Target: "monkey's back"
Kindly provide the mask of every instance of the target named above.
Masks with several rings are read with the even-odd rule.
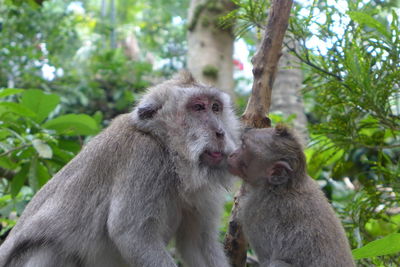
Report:
[[[241,216],[245,233],[248,238],[249,242],[259,258],[261,263],[265,264],[273,260],[282,260],[295,266],[302,267],[323,267],[354,266],[350,248],[343,228],[328,201],[312,178],[308,178],[303,186],[287,194],[281,193],[266,192],[265,188],[256,188],[249,192],[250,196],[246,199]]]
[[[164,148],[152,137],[136,129],[129,114],[120,116],[113,121],[110,126],[88,143],[77,156],[73,159],[50,180],[32,199],[23,212],[16,225],[0,248],[0,266],[15,253],[25,251],[50,244],[56,246],[60,251],[60,257],[71,258],[73,263],[79,265],[82,258],[88,258],[87,254],[93,254],[89,259],[106,251],[113,252],[115,249],[109,240],[104,240],[107,235],[107,218],[110,202],[110,190],[120,190],[118,184],[124,183],[124,179],[136,184],[135,180],[140,180],[142,173],[148,171],[159,172],[168,171],[162,166],[166,163],[152,160],[155,153],[158,159],[163,158]],[[154,182],[157,186],[162,187],[158,180]],[[149,167],[144,169],[145,164]],[[163,187],[164,191],[169,189]]]

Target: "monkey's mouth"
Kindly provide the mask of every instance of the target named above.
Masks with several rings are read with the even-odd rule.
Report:
[[[223,153],[219,151],[213,151],[207,150],[203,152],[200,157],[201,160],[208,165],[213,166],[219,165],[221,163],[225,156],[224,153]]]

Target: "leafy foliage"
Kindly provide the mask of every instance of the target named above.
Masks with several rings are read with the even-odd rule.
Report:
[[[237,7],[237,8],[221,18],[221,22],[222,26],[227,27],[235,26],[235,30],[234,32],[236,36],[243,36],[247,32],[251,30],[255,27],[259,30],[265,29],[265,25],[267,16],[267,12],[270,4],[270,0],[261,0],[257,1],[247,0],[231,0]]]
[[[400,51],[400,42],[399,19],[395,10],[389,10],[390,20],[383,19],[376,11],[376,7],[373,3],[365,4],[361,1],[348,1],[348,10],[344,11],[336,5],[331,5],[326,1],[314,2],[313,7],[307,7],[308,15],[298,6],[296,19],[291,20],[290,28],[293,40],[286,45],[303,62],[306,73],[305,87],[305,97],[309,99],[312,139],[312,147],[308,150],[309,170],[314,177],[330,182],[330,178],[340,180],[348,176],[356,188],[355,193],[339,207],[342,217],[354,246],[359,247],[382,235],[382,231],[371,232],[371,222],[375,222],[375,228],[385,222],[392,222],[392,231],[399,231],[400,227],[394,223],[391,211],[397,208],[400,198],[399,169],[400,145],[398,137],[400,132],[400,97],[399,93],[400,75],[399,55]],[[315,42],[323,43],[326,49],[318,47],[309,48],[311,38]],[[380,258],[388,263],[398,262],[395,257]],[[370,250],[368,246],[361,252]],[[393,248],[392,253],[400,251]]]
[[[400,199],[400,168],[398,164],[400,157],[399,127],[400,123],[400,67],[399,63],[400,43],[399,19],[395,1],[324,1],[295,2],[293,15],[290,22],[289,33],[285,40],[287,48],[302,61],[305,76],[304,87],[304,96],[309,121],[310,145],[306,151],[309,174],[320,182],[325,192],[338,212],[345,226],[353,247],[360,247],[377,238],[400,231],[398,211]],[[238,9],[224,17],[223,22],[229,25],[239,20],[236,33],[243,36],[255,27],[261,30],[265,24],[266,9],[254,9],[254,5],[267,5],[267,1],[236,1]],[[394,246],[389,250],[383,251],[385,240],[392,240],[392,235],[387,238],[355,251],[355,255],[362,255],[366,257],[358,257],[360,265],[383,265],[387,266],[400,264],[398,256],[399,249]],[[274,113],[270,115],[275,120],[279,120]],[[245,38],[248,43],[253,44],[252,40]]]
[[[73,27],[76,22],[75,18],[66,11],[66,4],[59,0],[53,1],[47,1],[42,9],[32,1],[12,1],[0,0],[0,10],[1,32],[0,45],[1,49],[0,56],[0,87],[15,86],[36,88],[40,88],[40,84],[45,81],[42,75],[42,67],[50,62],[56,66],[65,60],[65,56],[78,48],[80,44],[77,34]]]
[[[372,242],[361,248],[357,249],[353,251],[353,255],[355,259],[359,259],[366,258],[374,256],[381,256],[387,254],[391,254],[400,251],[400,235],[399,233],[395,233],[387,236],[381,239]]]
[[[0,102],[0,175],[5,178],[0,185],[0,189],[4,197],[0,201],[0,212],[2,216],[2,223],[10,227],[14,223],[7,218],[12,210],[10,206],[17,207],[21,200],[25,202],[42,186],[79,151],[80,147],[73,137],[92,135],[96,134],[100,129],[99,123],[90,116],[83,114],[72,114],[54,117],[54,111],[61,101],[56,94],[47,94],[40,90],[1,89],[0,96],[9,100]],[[27,184],[31,190],[24,190],[25,194],[20,195],[21,190]],[[12,201],[12,198],[20,201]]]
[[[99,131],[102,124],[106,124],[118,114],[128,112],[139,94],[154,81],[156,82],[183,65],[186,50],[184,22],[188,1],[155,0],[156,8],[147,1],[122,0],[118,1],[66,1],[58,0],[44,1],[0,0],[0,99],[0,190],[0,239],[12,227],[19,215],[34,193],[78,152],[85,140]],[[155,73],[153,64],[161,56],[165,61]]]

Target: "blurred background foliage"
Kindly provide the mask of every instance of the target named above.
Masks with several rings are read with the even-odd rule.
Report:
[[[74,156],[87,141],[119,114],[127,112],[146,87],[163,80],[186,65],[187,44],[186,37],[189,0],[176,1],[170,0],[88,0],[84,1],[40,0],[0,0],[0,212],[1,234],[3,239],[34,193]],[[400,239],[400,140],[400,36],[399,21],[400,1],[317,0],[295,2],[285,46],[300,62],[303,75],[302,95],[308,120],[308,143],[306,151],[309,174],[318,181],[342,220],[354,251],[358,266],[399,266]],[[251,56],[262,33],[270,1],[233,0],[238,8],[221,19],[221,26],[234,25],[238,41],[244,41]],[[249,91],[243,85],[250,87],[251,77],[237,79],[238,86],[236,103],[239,113],[245,106]],[[271,116],[273,122],[292,123],[297,114],[286,117],[274,112]],[[233,197],[229,195],[220,236],[225,232]]]

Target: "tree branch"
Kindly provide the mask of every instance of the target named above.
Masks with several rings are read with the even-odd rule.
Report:
[[[4,152],[1,155],[0,153],[0,157],[6,156],[7,155],[17,150],[20,150],[25,148],[31,146],[30,144],[25,144],[18,147],[15,147],[9,150]]]
[[[269,111],[271,100],[271,96],[273,84],[274,83],[279,59],[281,55],[282,45],[284,37],[288,24],[291,9],[293,2],[292,0],[274,0],[270,9],[267,26],[261,45],[252,59],[254,80],[253,83],[252,92],[245,111],[242,117],[243,122],[248,126],[259,128],[270,127],[270,120],[266,115]]]
[[[285,47],[287,47],[289,51],[293,53],[300,61],[321,72],[327,75],[332,77],[341,82],[343,82],[343,80],[340,76],[330,72],[326,70],[321,68],[313,63],[308,57],[305,59],[293,48],[289,46],[289,45],[285,43]]]
[[[292,0],[273,0],[269,13],[267,26],[260,46],[256,53],[252,59],[254,80],[253,83],[252,92],[245,111],[242,117],[242,121],[246,126],[260,128],[270,127],[271,121],[267,116],[271,103],[271,99],[272,89],[276,74],[279,59],[281,55],[282,45],[284,37],[288,24],[291,9],[293,2]],[[238,215],[240,208],[240,198],[245,192],[245,187],[243,185],[235,197],[235,201],[230,220],[229,227],[225,240],[225,251],[228,256],[233,267],[244,267],[246,263],[247,251],[247,243],[238,219]]]

